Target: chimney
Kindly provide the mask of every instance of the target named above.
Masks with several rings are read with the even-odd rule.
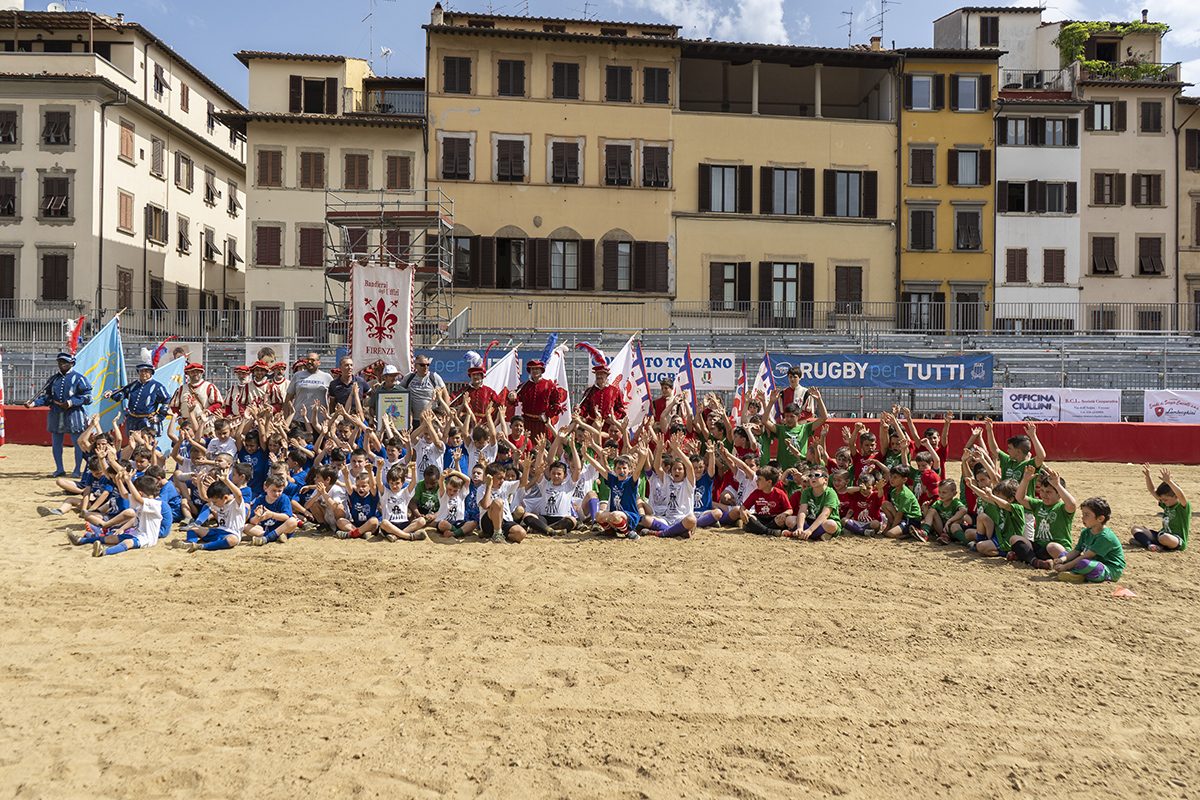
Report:
[[[870,49],[873,51],[880,51],[882,38],[881,36],[872,36],[870,39]]]
[[[1142,9],[1142,22],[1144,23],[1148,22],[1148,9]]]
[[[435,3],[431,13],[431,24],[435,26],[439,26],[444,24],[444,13],[441,1]]]

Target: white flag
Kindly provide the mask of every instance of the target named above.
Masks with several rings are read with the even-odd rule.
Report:
[[[514,348],[502,358],[494,363],[488,368],[483,380],[483,385],[490,387],[499,395],[503,395],[505,391],[514,391],[520,386],[520,370],[517,350]]]
[[[413,269],[355,264],[352,273],[352,301],[350,319],[353,340],[351,353],[356,367],[361,369],[378,361],[395,366],[406,373],[412,369],[412,297]]]
[[[776,387],[775,379],[769,355],[765,353],[756,374],[749,394],[747,400],[752,397],[757,393],[761,391],[763,395],[763,403],[769,400],[770,395]],[[767,409],[763,408],[763,413],[767,413]]]
[[[570,393],[567,376],[565,354],[568,349],[567,345],[560,345],[552,353],[546,366],[545,377],[553,381],[567,394],[568,400],[565,406],[565,410],[558,418],[554,425],[555,431],[560,431],[572,423],[572,413],[569,399]]]
[[[625,345],[610,362],[610,381],[619,387],[624,395],[627,403],[627,416],[630,432],[635,431],[647,414],[649,399],[647,379],[639,347],[634,342],[632,335]]]

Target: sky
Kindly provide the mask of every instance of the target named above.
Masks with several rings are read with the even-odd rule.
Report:
[[[422,24],[428,23],[433,0],[115,0],[68,0],[67,7],[113,14],[123,11],[127,20],[140,22],[243,103],[247,94],[247,71],[232,55],[241,49],[370,56],[375,73],[396,76],[421,76],[426,71]],[[884,46],[931,46],[933,20],[965,3],[948,0],[845,0],[821,3],[810,0],[452,0],[442,3],[456,10],[502,13],[628,21],[668,21],[682,26],[681,34],[691,38],[845,47],[849,35],[854,43],[865,43],[880,30],[880,5],[887,4],[882,18]],[[1164,61],[1184,61],[1184,78],[1200,85],[1200,15],[1194,0],[1049,0],[1042,19],[1135,20],[1148,6],[1151,20],[1169,23],[1171,30],[1164,41]],[[25,0],[27,10],[43,10],[44,0]]]

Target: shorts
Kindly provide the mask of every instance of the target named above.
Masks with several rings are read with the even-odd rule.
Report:
[[[920,519],[906,518],[902,517],[898,522],[896,527],[901,528],[901,535],[913,535],[913,529],[920,529],[922,523]]]
[[[1055,542],[1052,540],[1033,541],[1033,547],[1036,557],[1040,559],[1052,559],[1053,557],[1047,551],[1048,545]],[[1060,544],[1065,550],[1070,551],[1070,546]]]
[[[209,530],[197,540],[202,544],[214,542],[231,535],[235,537],[235,544],[242,542],[242,534],[240,531],[236,532],[214,527]]]
[[[481,529],[484,536],[492,536],[496,531],[494,524],[489,516],[484,516],[481,522]],[[516,523],[511,520],[501,520],[501,532],[506,536]]]
[[[456,527],[460,528],[470,520],[463,519],[455,520],[448,520],[442,520],[452,527]],[[408,522],[397,522],[393,524],[404,526]]]
[[[997,537],[993,536],[990,540],[995,547],[1001,555],[1007,555],[1009,551],[1001,546]]]
[[[638,512],[617,508],[610,511],[623,513],[626,518],[625,530],[636,530],[643,516]]]

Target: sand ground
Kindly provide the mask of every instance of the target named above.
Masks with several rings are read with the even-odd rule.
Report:
[[[531,540],[519,546],[466,542],[372,543],[303,537],[281,546],[189,555],[165,546],[101,560],[65,542],[66,521],[38,518],[33,507],[51,495],[46,449],[6,446],[0,453],[0,598],[6,613],[0,636],[0,797],[573,797],[1200,797],[1200,595],[1196,555],[1131,554],[1125,581],[1138,597],[1115,600],[1112,588],[1049,583],[1030,570],[970,556],[960,549],[850,538],[826,544],[768,541],[741,534],[703,534],[691,541]],[[1117,509],[1114,528],[1152,520],[1136,466],[1071,464],[1061,469],[1080,497],[1104,493]],[[1178,468],[1176,476],[1200,498],[1200,468]]]

